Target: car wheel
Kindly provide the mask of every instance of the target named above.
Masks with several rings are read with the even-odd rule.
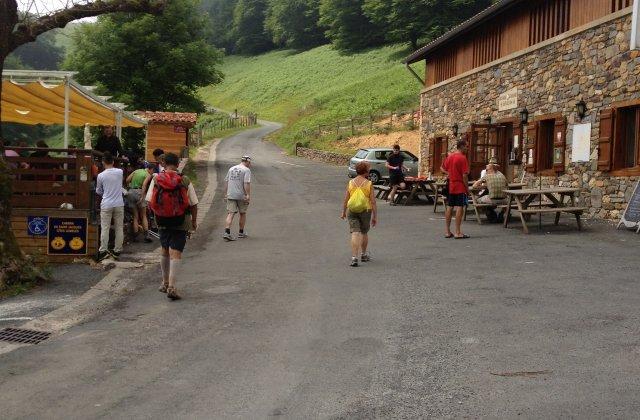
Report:
[[[370,171],[369,175],[369,179],[373,184],[377,184],[381,179],[380,174],[376,171]]]

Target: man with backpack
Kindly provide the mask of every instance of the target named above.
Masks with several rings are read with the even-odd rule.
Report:
[[[248,156],[242,156],[240,164],[230,168],[225,179],[225,192],[224,197],[227,204],[227,216],[225,226],[225,232],[223,235],[223,239],[228,242],[236,240],[231,234],[231,228],[235,215],[239,213],[239,230],[238,239],[248,238],[244,230],[246,223],[246,214],[250,203],[251,183],[251,158]]]
[[[183,253],[186,243],[188,232],[197,229],[197,211],[198,199],[192,183],[187,176],[178,174],[177,170],[179,163],[178,156],[169,152],[165,157],[165,170],[153,177],[148,190],[146,198],[151,209],[154,213],[160,234],[162,282],[159,291],[167,294],[168,299],[176,300],[181,298],[176,289],[176,283]]]

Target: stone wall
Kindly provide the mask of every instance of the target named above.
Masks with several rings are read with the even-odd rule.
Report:
[[[430,161],[430,139],[435,136],[449,136],[451,146],[454,141],[450,126],[459,123],[461,134],[473,123],[481,123],[488,114],[495,120],[518,117],[520,109],[525,107],[531,112],[530,121],[537,115],[562,113],[567,119],[566,171],[558,177],[547,177],[542,182],[586,188],[581,198],[593,217],[617,219],[624,210],[635,183],[640,177],[614,177],[597,169],[600,110],[608,108],[615,102],[640,98],[640,51],[629,51],[631,16],[626,15],[578,33],[541,48],[451,82],[423,90],[421,98],[422,109],[421,142],[421,171],[427,173]],[[571,143],[573,124],[579,122],[575,112],[575,104],[582,98],[588,104],[588,114],[582,122],[592,122],[591,149],[591,162],[577,164],[571,163]],[[518,109],[499,112],[497,103],[499,95],[513,88],[519,88]]]
[[[303,147],[296,145],[296,156],[303,157],[312,160],[337,165],[344,166],[348,165],[350,160],[352,156],[313,149]]]

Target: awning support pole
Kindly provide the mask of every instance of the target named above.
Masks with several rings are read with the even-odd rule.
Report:
[[[122,111],[119,110],[116,115],[116,135],[120,140],[122,136]]]
[[[69,127],[70,105],[70,87],[69,78],[65,76],[64,81],[65,92],[64,113],[64,147],[66,150],[69,146]]]
[[[414,70],[407,62],[406,67],[414,76],[420,83],[423,87],[425,84],[425,83],[422,79]]]

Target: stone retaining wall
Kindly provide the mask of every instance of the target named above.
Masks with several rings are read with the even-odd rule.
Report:
[[[560,113],[567,118],[565,161],[565,171],[557,177],[544,177],[543,183],[586,188],[580,200],[590,209],[590,215],[599,218],[618,219],[626,206],[638,176],[615,176],[599,171],[597,166],[600,119],[600,110],[610,108],[613,102],[640,99],[640,51],[629,51],[631,16],[625,15],[560,40],[552,44],[456,80],[423,91],[421,98],[422,113],[421,136],[421,171],[426,174],[429,168],[431,139],[437,136],[448,136],[451,148],[455,141],[451,131],[452,124],[457,123],[464,134],[472,123],[481,123],[486,116],[491,116],[494,122],[508,118],[519,118],[519,111],[525,107],[530,111],[530,122],[535,116]],[[588,113],[582,122],[592,124],[591,143],[591,161],[586,163],[571,163],[571,144],[573,125],[580,122],[576,114],[575,105],[581,98],[587,103]],[[498,96],[513,88],[519,88],[518,109],[498,112]],[[530,182],[537,181],[530,175]]]
[[[306,148],[296,145],[296,156],[303,157],[311,160],[318,161],[341,166],[347,166],[352,156],[330,152],[314,149]]]

